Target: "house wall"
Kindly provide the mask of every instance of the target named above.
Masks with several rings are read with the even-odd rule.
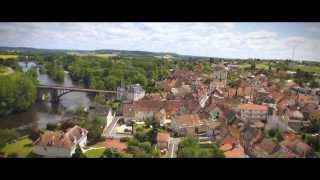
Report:
[[[184,136],[188,134],[190,134],[194,135],[195,133],[195,131],[196,127],[186,126],[180,126],[175,123],[175,121],[172,121],[171,126],[172,130],[178,134],[180,136]]]
[[[86,146],[87,140],[87,136],[82,136],[78,142],[79,146],[83,147]]]
[[[213,74],[213,79],[221,81],[223,81],[227,79],[227,71],[214,71]]]
[[[266,120],[267,118],[267,111],[259,111],[245,110],[241,110],[241,117],[242,119],[246,119],[251,120],[251,119],[262,120]]]
[[[277,129],[283,132],[283,131],[287,131],[288,129],[288,124],[284,121],[286,120],[282,120],[280,117],[276,116],[271,116],[267,118],[267,123],[265,127],[266,130],[275,129]]]
[[[128,92],[127,95],[127,99],[135,101],[137,101],[141,99],[145,96],[145,92],[143,91],[141,92]]]
[[[76,146],[72,147],[71,150],[65,149],[66,148],[61,148],[46,146],[42,146],[38,145],[34,147],[33,152],[36,154],[41,155],[47,157],[60,157],[64,158],[68,157],[72,157],[72,154],[75,152]]]
[[[135,120],[139,121],[143,121],[149,119],[147,118],[152,118],[154,116],[154,112],[144,112],[140,111],[135,113],[135,118],[134,116]]]

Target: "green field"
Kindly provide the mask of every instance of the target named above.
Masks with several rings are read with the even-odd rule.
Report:
[[[13,68],[7,67],[1,67],[0,65],[0,75],[6,75],[10,74],[14,72],[12,69]]]
[[[100,158],[103,153],[106,149],[104,148],[100,148],[102,149],[93,149],[88,151],[84,153],[86,156],[86,157],[91,158]]]
[[[0,59],[16,59],[18,56],[19,55],[0,55]]]
[[[268,64],[264,63],[256,63],[256,69],[268,69],[269,68]],[[241,69],[249,68],[252,66],[248,63],[242,63],[244,64],[239,64],[239,65]]]
[[[311,66],[299,64],[291,64],[290,66],[289,64],[289,69],[295,71],[299,68],[301,71],[313,73],[319,73],[320,75],[320,66]]]
[[[111,54],[94,54],[94,56],[105,58],[107,58],[112,57],[117,55]]]
[[[247,63],[241,63],[243,64],[239,64],[240,68],[242,69],[249,68],[251,65]]]
[[[259,69],[268,69],[269,67],[269,65],[264,63],[258,63],[257,65],[256,63],[256,68]]]
[[[7,156],[13,153],[18,155],[18,157],[27,157],[32,151],[33,146],[32,145],[32,140],[26,137],[24,137],[19,139],[15,142],[10,144],[7,144],[2,150],[5,154]]]

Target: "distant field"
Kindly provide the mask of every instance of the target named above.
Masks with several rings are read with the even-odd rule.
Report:
[[[94,54],[94,56],[101,57],[105,57],[105,58],[117,56],[118,55],[112,54]]]
[[[0,59],[16,59],[18,56],[19,55],[0,55]]]
[[[264,63],[256,63],[256,69],[268,69],[268,65]],[[239,64],[240,68],[245,69],[245,68],[249,68],[252,66],[250,64],[246,63],[242,64]]]
[[[244,69],[250,67],[251,65],[247,63],[243,63],[245,64],[239,64],[240,68]]]
[[[79,56],[94,56],[98,57],[107,58],[117,56],[116,54],[111,54],[103,53],[99,54],[91,53],[70,53],[68,54]]]
[[[258,63],[257,65],[256,63],[256,68],[259,69],[268,69],[269,67],[270,66],[264,63]]]
[[[292,64],[294,65],[289,65],[289,69],[292,70],[296,71],[298,68],[302,71],[313,73],[319,73],[320,75],[320,67],[318,66],[311,66],[299,64]]]

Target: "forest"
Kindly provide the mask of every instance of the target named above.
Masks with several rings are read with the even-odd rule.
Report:
[[[89,88],[98,89],[115,90],[122,82],[127,85],[132,84],[139,83],[145,88],[147,92],[153,92],[161,90],[155,86],[155,82],[166,78],[169,73],[169,69],[173,68],[175,64],[154,58],[141,58],[137,59],[133,58],[115,57],[84,56],[68,55],[64,55],[56,56],[52,55],[50,56],[37,56],[35,59],[43,65],[41,69],[42,72],[46,72],[54,79],[58,81],[63,81],[64,75],[63,70],[68,71],[73,81],[81,83]]]

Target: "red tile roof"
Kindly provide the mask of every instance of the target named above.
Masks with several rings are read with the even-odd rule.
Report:
[[[56,132],[48,131],[41,135],[38,140],[35,141],[35,145],[45,146],[49,146],[67,149],[71,149],[80,139],[82,137],[82,133],[84,135],[86,135],[88,131],[78,126],[74,126],[74,127],[69,129],[66,133],[60,132]]]
[[[200,119],[198,115],[190,114],[186,114],[188,115],[182,115],[174,117],[174,119],[173,119],[177,125],[184,126],[199,126],[200,124]]]
[[[127,149],[127,145],[124,143],[120,142],[120,140],[118,139],[107,139],[103,142],[99,143],[94,146],[99,147],[104,147],[110,149],[114,149],[118,151],[119,152],[123,152]]]
[[[246,110],[261,111],[267,111],[268,109],[268,107],[264,105],[250,104],[242,104],[238,106],[240,107],[239,108],[242,110]]]
[[[243,149],[238,147],[239,148],[235,148],[229,151],[224,152],[225,157],[228,158],[243,158],[247,155],[245,154]]]
[[[166,143],[168,143],[170,138],[170,134],[168,133],[158,133],[157,136],[157,142]]]

